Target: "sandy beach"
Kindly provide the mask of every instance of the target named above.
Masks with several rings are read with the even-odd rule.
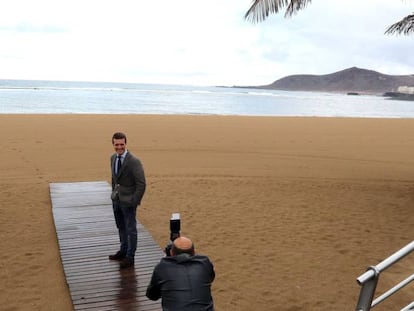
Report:
[[[0,233],[0,301],[2,310],[73,310],[61,263],[49,197],[49,182],[110,181],[109,157],[112,153],[111,136],[114,131],[124,131],[128,137],[128,148],[142,159],[146,172],[148,188],[138,214],[139,220],[149,231],[163,248],[168,238],[168,220],[172,212],[181,212],[183,234],[193,239],[198,252],[208,255],[215,265],[216,279],[213,285],[213,294],[217,311],[262,311],[354,310],[360,289],[355,279],[369,266],[376,264],[413,240],[414,232],[414,119],[290,118],[263,117],[121,115],[0,115],[0,130],[5,142],[0,163],[1,182]],[[390,287],[414,272],[413,254],[381,275],[378,292]],[[414,290],[411,285],[379,306],[374,310],[398,310],[413,300]]]

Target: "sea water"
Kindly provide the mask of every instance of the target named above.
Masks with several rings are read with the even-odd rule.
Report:
[[[0,80],[0,114],[9,114],[13,113],[22,114],[171,114],[237,115],[244,116],[307,116],[330,117],[369,117],[392,118],[414,118],[414,102],[387,99],[381,96],[353,95],[313,92],[296,92],[247,88],[234,88],[214,86],[197,86],[121,83],[88,82],[37,81],[23,80]]]

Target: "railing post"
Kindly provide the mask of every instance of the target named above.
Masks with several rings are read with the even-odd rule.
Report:
[[[363,283],[360,291],[360,295],[358,301],[356,309],[356,311],[368,311],[371,309],[371,305],[373,300],[380,273],[379,272],[376,268],[376,267],[373,266],[368,268],[368,272],[369,271],[373,272],[372,277],[368,280]]]

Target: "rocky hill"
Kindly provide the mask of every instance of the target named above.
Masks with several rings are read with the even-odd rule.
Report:
[[[257,87],[263,89],[270,89],[296,91],[310,91],[333,92],[349,93],[368,94],[383,94],[387,92],[396,92],[399,86],[405,86],[414,87],[414,75],[387,75],[375,71],[353,67],[330,74],[324,75],[295,75],[287,76],[276,81],[271,84]]]

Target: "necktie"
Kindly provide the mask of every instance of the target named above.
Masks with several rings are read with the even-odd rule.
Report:
[[[119,175],[121,168],[122,163],[121,160],[121,156],[118,156],[117,159],[116,172],[115,172],[117,176]]]

